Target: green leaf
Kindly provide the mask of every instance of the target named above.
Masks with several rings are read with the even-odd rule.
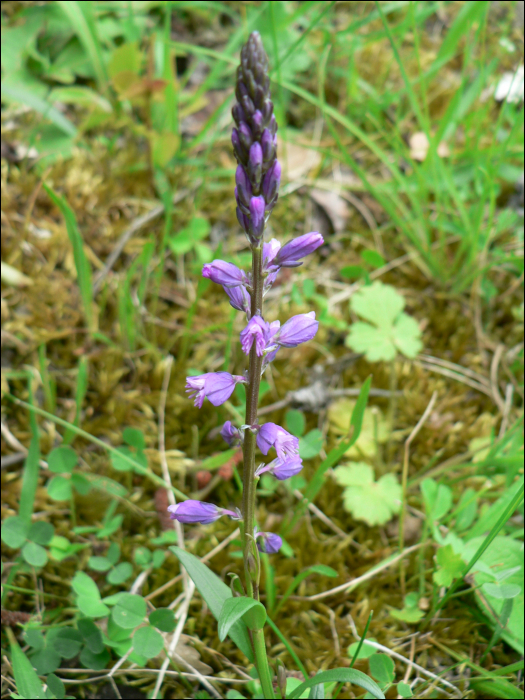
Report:
[[[124,629],[133,629],[143,622],[146,615],[147,607],[146,602],[141,596],[127,593],[123,593],[119,599],[111,614],[113,620],[116,624]]]
[[[68,473],[72,472],[78,461],[78,457],[75,451],[70,447],[66,446],[62,446],[53,449],[47,456],[48,467],[51,472],[56,473]]]
[[[477,502],[477,492],[473,489],[469,487],[464,490],[461,496],[456,509],[455,510],[456,517],[455,528],[456,532],[460,532],[470,527],[476,518],[478,505]]]
[[[305,418],[303,412],[295,409],[291,409],[286,412],[285,417],[285,421],[287,430],[292,434],[297,437],[301,437],[304,433],[306,424]]]
[[[84,596],[78,596],[77,603],[78,607],[81,612],[88,617],[95,618],[99,618],[107,616],[109,613],[109,608],[99,600]]]
[[[374,647],[368,644],[366,639],[364,640],[358,655],[358,659],[368,658],[375,654],[379,651]],[[347,652],[348,656],[352,659],[355,655],[359,646],[360,642],[355,642],[348,647]],[[371,639],[368,641],[377,642],[377,638],[369,638]]]
[[[43,634],[39,628],[27,628],[24,633],[24,640],[30,647],[36,651],[42,650],[45,646],[45,640]]]
[[[512,599],[519,595],[522,591],[521,585],[513,584],[503,584],[503,585],[487,582],[482,585],[482,589],[489,595],[495,598],[502,599]]]
[[[232,598],[232,593],[229,587],[196,557],[173,545],[170,549],[184,566],[214,616],[218,621],[225,600]],[[238,620],[229,630],[229,636],[249,660],[253,663],[253,654],[246,624],[242,620]]]
[[[158,608],[149,615],[149,621],[151,625],[164,632],[171,632],[176,628],[176,623],[173,611],[167,608]]]
[[[437,553],[436,558],[438,564],[440,568],[433,573],[433,579],[438,586],[444,586],[448,588],[452,583],[454,579],[458,578],[461,574],[463,569],[463,563],[461,555],[455,553],[451,543],[445,546],[440,548]]]
[[[55,671],[59,668],[61,661],[61,655],[51,648],[46,648],[31,656],[30,660],[38,675],[46,675]]]
[[[3,83],[2,88],[2,98],[7,101],[17,102],[25,105],[38,112],[46,119],[52,122],[56,127],[69,136],[75,137],[77,133],[75,126],[58,110],[46,101],[29,89],[23,86],[18,86]]]
[[[63,476],[55,476],[46,484],[47,491],[50,498],[57,501],[61,501],[70,500],[72,495],[72,483],[70,479]]]
[[[24,544],[21,552],[24,559],[29,565],[39,568],[45,566],[48,560],[48,556],[46,550],[40,545],[29,541]]]
[[[152,555],[151,551],[146,547],[140,547],[136,548],[133,553],[134,560],[137,565],[143,567],[147,567],[151,563]]]
[[[77,572],[72,581],[72,587],[78,597],[77,604],[82,613],[88,617],[96,618],[105,616],[109,614],[109,609],[100,599],[100,593],[96,584],[88,575],[83,572]]]
[[[11,516],[4,521],[1,530],[1,540],[9,547],[16,549],[20,548],[26,540],[30,527],[30,525],[18,516]]]
[[[392,287],[379,282],[362,288],[352,296],[350,304],[353,311],[370,323],[356,322],[351,326],[350,333],[344,342],[356,352],[365,353],[366,359],[371,362],[383,360],[390,361],[394,359],[398,351],[410,358],[414,358],[422,348],[421,333],[417,322],[402,311],[405,303],[403,297]]]
[[[109,547],[106,555],[107,559],[111,562],[112,565],[116,565],[120,558],[121,551],[120,546],[117,542],[112,542]]]
[[[423,611],[419,609],[419,595],[416,593],[410,593],[405,596],[404,605],[403,609],[400,610],[394,609],[389,612],[395,618],[410,623],[418,622],[424,615]]]
[[[359,279],[363,277],[366,271],[360,266],[352,265],[350,266],[345,266],[340,269],[339,274],[344,278],[353,280],[354,279]]]
[[[452,505],[452,490],[447,486],[443,484],[438,484],[432,479],[425,479],[421,484],[421,489],[425,504],[425,508],[430,519],[433,522],[442,518],[448,513]]]
[[[210,225],[207,219],[196,217],[191,221],[189,226],[180,231],[168,240],[168,243],[173,252],[177,255],[185,254],[191,250],[197,242],[208,236],[210,229]]]
[[[351,298],[350,303],[351,309],[362,318],[372,323],[379,328],[390,329],[398,316],[402,311],[405,305],[404,299],[392,286],[383,284],[382,282],[376,281],[371,285],[363,287],[356,292]]]
[[[484,698],[502,698],[511,700],[524,698],[524,693],[522,691],[503,679],[487,680],[482,680],[472,679],[469,684],[470,688],[476,693],[477,697]]]
[[[128,427],[124,429],[122,436],[123,442],[130,446],[142,451],[146,447],[144,434],[141,430]]]
[[[392,658],[383,653],[379,653],[369,657],[369,665],[371,674],[378,682],[381,686],[383,688],[393,682],[395,675],[395,665]]]
[[[398,483],[396,477],[392,474],[383,475],[378,481],[374,483],[374,471],[368,464],[354,462],[347,465],[337,467],[334,472],[337,482],[346,487],[343,496],[345,509],[349,511],[355,519],[362,520],[371,526],[376,525],[383,525],[391,519],[393,515],[399,512],[401,504],[402,492],[401,487]]]
[[[12,634],[10,636],[11,663],[17,691],[21,698],[38,700],[46,698],[43,687],[31,663],[19,646]]]
[[[135,651],[143,656],[147,659],[157,656],[162,650],[164,646],[164,641],[162,635],[152,627],[148,626],[137,629],[133,637],[133,647]]]
[[[82,665],[86,668],[96,670],[103,670],[111,658],[109,652],[105,648],[101,653],[95,654],[86,646],[82,651],[79,658]]]
[[[112,465],[115,470],[124,472],[129,471],[133,471],[134,467],[128,460],[120,458],[120,455],[134,459],[134,460],[138,458],[138,455],[133,452],[130,448],[126,447],[118,447],[115,452],[111,453],[110,457]]]
[[[397,685],[397,691],[399,695],[403,698],[411,698],[413,697],[413,693],[410,687],[407,683],[403,682],[399,682]]]
[[[318,455],[322,448],[324,440],[323,434],[319,429],[315,429],[299,439],[299,454],[302,459],[310,459]]]
[[[91,484],[89,480],[82,474],[76,473],[71,474],[71,482],[76,492],[83,496],[88,494],[91,489]]]
[[[60,630],[52,642],[54,650],[63,658],[68,659],[72,659],[79,653],[82,646],[82,636],[79,631],[72,628],[65,628]]]
[[[288,695],[289,700],[292,700],[301,696],[304,691],[312,687],[321,683],[338,682],[347,682],[358,686],[364,689],[374,697],[380,700],[384,700],[384,695],[382,691],[373,680],[363,673],[355,669],[343,668],[338,668],[316,674],[315,676],[304,682]]]
[[[54,535],[54,528],[52,524],[45,521],[36,521],[30,526],[27,538],[31,541],[41,545],[47,545],[52,539]]]
[[[365,250],[361,252],[361,256],[362,260],[375,268],[379,268],[385,265],[386,261],[377,251],[373,250]]]
[[[112,568],[113,564],[107,557],[99,556],[91,556],[88,561],[88,565],[92,570],[103,572],[108,571]]]
[[[107,580],[109,584],[115,585],[119,585],[123,583],[132,575],[133,571],[132,565],[128,562],[122,562],[116,566],[113,570],[108,573]]]
[[[256,630],[263,628],[266,620],[266,611],[263,605],[259,602],[251,598],[245,597],[227,598],[223,604],[218,621],[218,634],[220,641],[224,641],[231,628],[238,620],[243,619],[249,629]]]
[[[153,552],[152,563],[153,568],[157,569],[157,568],[161,567],[164,562],[167,555],[167,552],[159,549]]]
[[[62,700],[65,696],[65,688],[64,684],[60,678],[53,673],[52,673],[47,676],[46,681],[48,688],[57,700]]]
[[[102,634],[97,625],[89,618],[81,618],[77,620],[78,630],[87,646],[94,654],[98,654],[102,652],[104,648],[104,644]]]

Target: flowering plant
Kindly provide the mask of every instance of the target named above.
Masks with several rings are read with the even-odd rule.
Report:
[[[316,335],[319,325],[314,312],[294,316],[281,325],[279,321],[266,321],[263,311],[263,300],[282,267],[299,267],[304,257],[323,245],[323,237],[317,232],[307,233],[283,245],[275,239],[264,243],[263,236],[266,223],[277,201],[282,169],[277,159],[277,126],[269,89],[268,60],[258,33],[253,32],[241,52],[241,63],[237,70],[236,99],[232,112],[236,125],[232,134],[233,149],[237,161],[235,194],[237,218],[247,238],[252,254],[252,269],[246,272],[223,260],[216,260],[203,266],[203,276],[222,286],[232,307],[246,313],[246,325],[240,334],[241,348],[248,357],[248,367],[244,375],[233,375],[226,372],[208,373],[187,378],[186,389],[195,406],[201,408],[206,398],[216,407],[228,400],[238,383],[245,384],[247,397],[245,424],[237,428],[227,420],[220,433],[229,446],[243,444],[243,492],[241,509],[227,510],[205,502],[189,500],[168,507],[170,517],[182,523],[211,523],[225,515],[241,523],[244,570],[244,588],[238,583],[232,586],[232,595],[226,594],[220,611],[208,588],[224,586],[221,582],[210,584],[210,572],[199,568],[186,552],[172,547],[218,619],[221,640],[228,634],[255,663],[265,698],[275,697],[266,651],[263,629],[267,613],[259,600],[260,552],[267,554],[278,552],[282,544],[282,538],[276,533],[258,531],[255,521],[256,487],[261,474],[268,473],[281,481],[298,474],[303,467],[297,438],[273,422],[259,423],[257,413],[261,377],[281,348],[292,348],[310,340]],[[376,697],[383,697],[378,687],[366,676],[352,669],[339,669],[346,672],[346,679],[365,687]],[[256,464],[256,448],[265,456],[274,450],[276,457],[268,463]],[[282,697],[286,696],[286,682],[280,673],[279,691]],[[241,619],[245,626],[238,627]]]

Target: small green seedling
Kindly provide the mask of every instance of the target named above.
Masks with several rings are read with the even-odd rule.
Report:
[[[378,481],[374,481],[374,472],[372,467],[365,463],[352,462],[346,465],[341,465],[335,469],[335,478],[339,484],[346,487],[343,493],[344,505],[345,509],[350,512],[355,519],[364,521],[369,525],[383,525],[399,512],[401,505],[402,489],[393,473],[383,475]]]

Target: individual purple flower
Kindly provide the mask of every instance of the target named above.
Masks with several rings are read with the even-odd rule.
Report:
[[[215,283],[228,287],[233,287],[245,284],[247,281],[246,273],[233,264],[220,260],[215,260],[211,263],[206,264],[203,266],[202,273],[203,277],[211,279]]]
[[[247,169],[250,180],[253,185],[259,185],[262,173],[263,153],[260,143],[256,141],[250,147]]]
[[[255,475],[259,476],[264,473],[269,472],[279,480],[285,480],[294,476],[302,470],[303,466],[302,460],[299,456],[294,454],[284,458],[285,459],[278,458],[266,465],[262,465],[256,470]]]
[[[229,399],[237,383],[246,383],[244,376],[232,375],[226,372],[218,372],[216,373],[208,373],[201,375],[186,378],[186,391],[191,399],[195,399],[194,405],[199,408],[203,406],[204,398],[208,398],[211,403],[215,406],[219,406]]]
[[[308,255],[313,252],[325,242],[321,234],[316,232],[311,232],[294,239],[283,246],[273,260],[272,265],[278,267],[296,267],[301,265],[300,259]]]
[[[229,298],[231,307],[249,314],[250,312],[251,302],[251,298],[249,293],[244,286],[228,287],[224,286],[223,289]]]
[[[220,508],[213,504],[194,500],[187,500],[170,506],[169,505],[168,510],[170,519],[178,521],[182,523],[189,524],[197,523],[206,524],[212,523],[224,515],[228,515],[235,520],[239,520],[241,517],[237,508],[235,511]]]
[[[246,355],[248,355],[254,342],[255,342],[256,352],[257,356],[261,357],[263,354],[265,349],[269,326],[260,316],[253,316],[250,320],[244,330],[240,334],[240,338],[243,351]]]
[[[259,428],[256,439],[257,445],[263,454],[266,455],[271,447],[274,447],[279,458],[284,460],[287,456],[291,455],[298,454],[299,444],[298,438],[292,435],[287,431],[276,424],[271,422],[264,424]]]
[[[231,446],[239,445],[242,441],[242,433],[239,429],[234,427],[231,421],[226,421],[223,427],[220,432],[221,435],[227,444]]]
[[[278,534],[267,532],[260,532],[256,530],[255,535],[258,550],[263,553],[269,554],[278,552],[282,545],[282,539]]]
[[[316,335],[319,323],[315,319],[315,312],[308,312],[310,313],[296,315],[287,321],[272,338],[272,342],[284,347],[295,347],[302,343],[309,341]]]
[[[264,280],[263,287],[263,298],[269,290],[270,290],[278,275],[279,270],[276,270],[272,272],[269,272]]]
[[[277,239],[273,238],[268,242],[263,243],[263,269],[269,269],[273,266],[271,264],[275,258],[278,254],[281,248],[281,244]]]

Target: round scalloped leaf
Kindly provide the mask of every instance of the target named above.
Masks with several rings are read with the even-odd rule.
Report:
[[[54,528],[52,524],[44,521],[38,521],[31,524],[27,537],[30,540],[40,545],[48,545],[54,535]]]
[[[95,654],[86,646],[82,651],[79,658],[82,665],[86,668],[96,670],[102,670],[105,668],[111,657],[106,648],[100,654]]]
[[[63,476],[56,476],[51,479],[46,486],[49,497],[53,500],[60,501],[70,500],[72,495],[72,484],[70,479]]]
[[[149,621],[151,625],[164,632],[171,632],[175,629],[176,623],[173,611],[167,608],[158,608],[149,615]]]
[[[128,562],[120,562],[113,570],[108,573],[107,580],[109,584],[115,585],[119,585],[123,583],[132,575],[133,571],[132,565]]]
[[[397,353],[392,337],[392,327],[386,328],[377,328],[365,322],[357,322],[351,325],[349,334],[345,340],[345,344],[357,353],[364,353],[367,361],[371,362],[384,361],[390,361],[394,359]]]
[[[79,631],[69,627],[68,627],[59,631],[59,632],[53,641],[53,647],[58,654],[63,658],[68,659],[72,659],[79,653],[82,646],[82,636]]]
[[[58,669],[61,662],[61,655],[52,648],[45,648],[30,657],[30,660],[38,675],[45,675],[49,673],[52,673]]]
[[[346,486],[343,496],[344,506],[356,520],[362,520],[371,526],[376,525],[382,525],[389,521],[393,515],[399,512],[401,504],[402,490],[394,474],[387,474],[383,476],[375,483],[373,468],[364,463],[352,463],[348,465],[337,467],[335,474],[336,480],[341,484]]]
[[[421,331],[416,320],[405,313],[401,313],[394,326],[393,333],[393,340],[398,350],[409,359],[415,358],[422,349],[423,345],[421,341]]]
[[[138,628],[133,637],[133,647],[134,651],[148,659],[157,656],[162,650],[164,646],[164,641],[162,635],[157,630],[149,626]]]
[[[104,644],[102,634],[98,626],[89,618],[82,618],[77,621],[78,631],[87,646],[93,653],[98,654],[102,652],[104,648]]]
[[[374,324],[380,328],[391,328],[398,316],[405,306],[405,300],[392,286],[383,284],[382,282],[377,281],[370,285],[366,286],[357,291],[350,299],[350,305],[352,310],[362,318]]]

